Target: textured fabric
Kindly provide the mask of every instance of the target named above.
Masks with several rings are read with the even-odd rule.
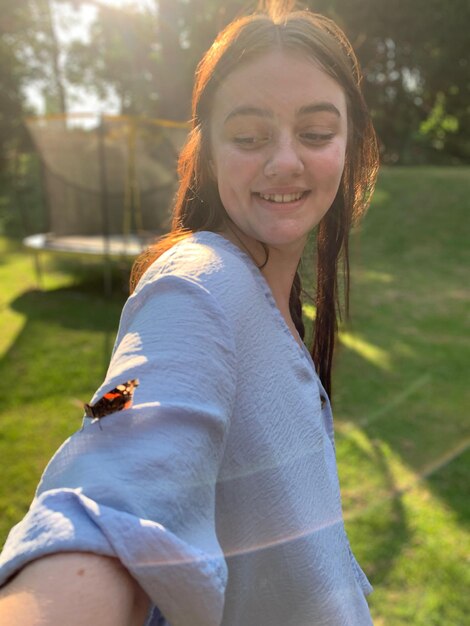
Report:
[[[1,557],[1,583],[32,559],[58,551],[89,551],[119,558],[155,603],[147,623],[179,626],[364,626],[372,624],[365,596],[372,588],[352,555],[344,529],[335,456],[331,409],[307,350],[294,340],[262,275],[248,256],[218,234],[201,232],[177,244],[151,266],[124,307],[109,370],[92,403],[117,384],[138,377],[133,407],[103,418],[100,424],[85,418],[84,427],[65,442],[47,466],[28,514],[11,532]]]

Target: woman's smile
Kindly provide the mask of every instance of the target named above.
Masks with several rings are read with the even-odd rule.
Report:
[[[284,190],[280,190],[270,191],[254,192],[253,195],[262,202],[265,207],[276,209],[284,209],[291,210],[300,207],[310,192],[309,190]]]

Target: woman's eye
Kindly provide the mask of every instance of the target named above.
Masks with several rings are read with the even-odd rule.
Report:
[[[325,143],[329,141],[334,138],[334,133],[329,132],[327,133],[305,132],[300,134],[301,139],[310,143],[315,144],[321,144]]]
[[[263,144],[270,138],[266,136],[248,135],[241,135],[233,137],[233,142],[237,145],[247,148],[253,148]]]
[[[251,136],[236,136],[238,137],[234,137],[234,142],[238,144],[242,144],[242,145],[255,143],[256,139],[255,137]]]

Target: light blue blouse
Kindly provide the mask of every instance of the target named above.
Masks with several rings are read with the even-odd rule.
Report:
[[[64,443],[47,466],[28,514],[10,533],[0,559],[0,584],[33,559],[55,552],[84,551],[117,557],[146,591],[154,606],[146,623],[181,626],[364,626],[372,624],[365,595],[373,590],[351,552],[343,523],[334,447],[332,414],[328,400],[317,376],[310,355],[293,338],[274,301],[268,285],[250,258],[230,242],[215,233],[199,232],[174,246],[149,268],[124,307],[109,370],[92,403],[118,384],[138,377],[133,406],[94,422],[86,417],[83,428]]]

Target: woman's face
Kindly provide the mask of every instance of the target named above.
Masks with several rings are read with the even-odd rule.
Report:
[[[290,52],[272,51],[232,72],[222,83],[215,95],[211,124],[211,167],[216,178],[221,199],[228,215],[246,238],[261,241],[272,247],[298,253],[303,247],[309,232],[316,226],[331,206],[339,186],[344,166],[347,140],[347,111],[345,94],[339,84],[316,65],[312,60]]]

